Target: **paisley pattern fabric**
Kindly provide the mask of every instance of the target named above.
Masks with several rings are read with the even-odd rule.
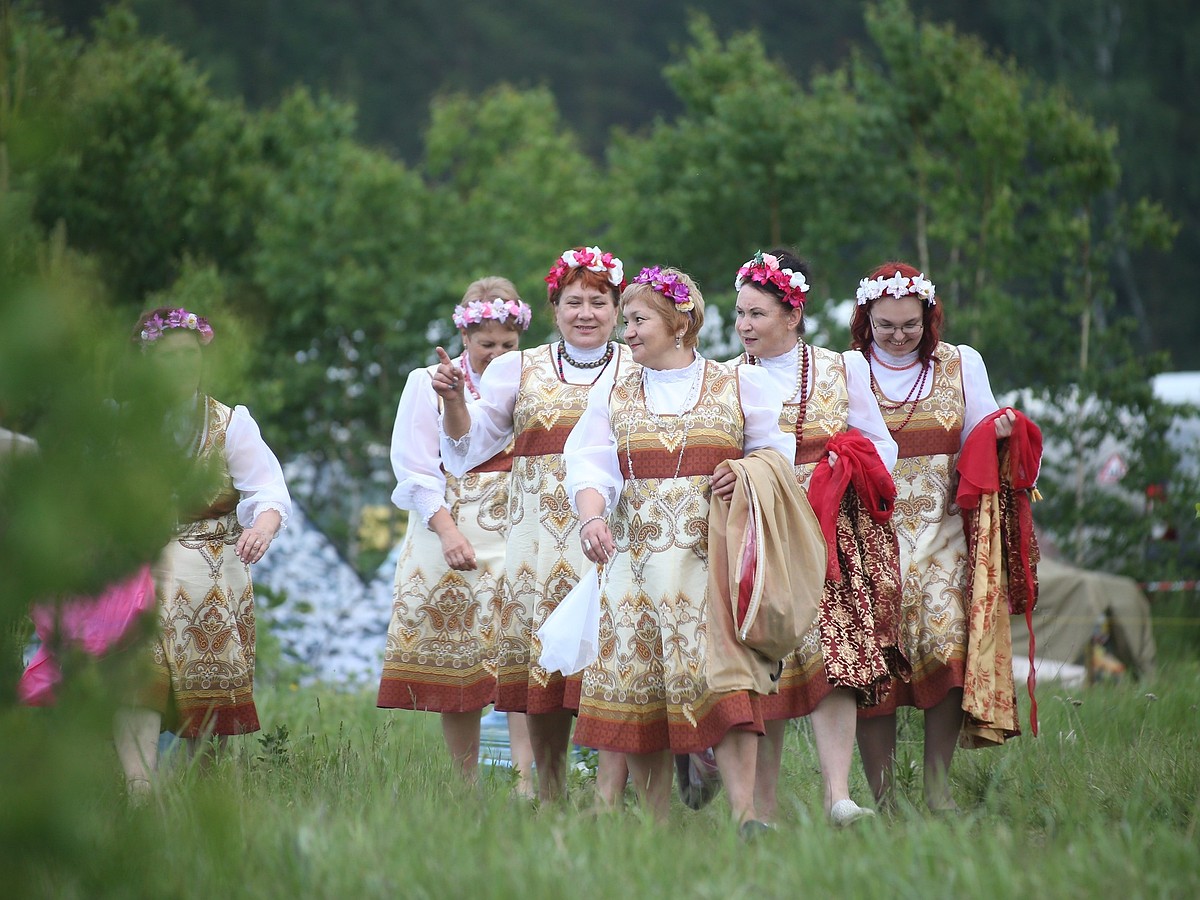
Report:
[[[490,653],[495,641],[492,618],[504,564],[510,454],[505,452],[459,479],[448,475],[445,505],[464,538],[470,542],[475,552],[476,570],[453,571],[445,561],[439,537],[424,525],[418,512],[410,512],[405,541],[397,563],[392,615],[387,634],[382,676],[377,699],[378,707],[444,712],[480,711],[494,700],[496,681]]]
[[[235,546],[243,530],[235,513],[238,496],[225,462],[224,447],[233,410],[211,398],[205,398],[205,416],[197,460],[214,474],[217,484],[204,511],[182,526],[151,569],[158,597],[159,635],[153,649],[154,681],[147,703],[164,714],[164,726],[182,736],[219,735],[255,732],[260,728],[253,696],[255,652],[254,596],[249,567],[236,556]]]
[[[542,649],[535,632],[575,584],[587,565],[578,538],[579,520],[571,507],[565,486],[565,467],[562,455],[567,436],[586,408],[590,385],[564,383],[558,376],[551,344],[521,352],[521,381],[513,413],[514,445],[508,504],[509,536],[503,576],[492,615],[497,710],[536,713],[559,711],[567,705],[564,677],[536,664]],[[634,366],[626,348],[618,345],[609,366],[617,366],[616,377],[620,378]]]
[[[868,619],[880,627],[889,616],[876,617],[879,597],[890,598],[898,594],[895,541],[892,525],[877,526],[850,491],[839,512],[836,532],[843,577],[839,583],[827,582],[817,623],[808,631],[799,647],[784,660],[777,692],[762,699],[763,718],[769,721],[807,716],[838,686],[857,687],[860,706],[877,704],[889,685],[889,677],[867,661],[878,656],[866,652],[866,642],[889,643],[884,635],[863,635],[854,625]],[[780,422],[782,431],[797,434],[795,469],[799,484],[806,490],[817,464],[823,459],[829,439],[849,428],[850,403],[845,364],[842,354],[824,348],[809,346],[813,383],[800,423],[801,406],[795,402],[785,403]],[[884,652],[891,671],[902,668],[894,653]]]
[[[714,693],[706,682],[707,648],[705,606],[708,577],[708,539],[709,477],[720,460],[741,458],[744,426],[736,370],[712,361],[705,363],[704,379],[696,405],[678,416],[655,416],[647,411],[639,372],[617,380],[610,397],[610,419],[625,483],[610,520],[617,551],[601,600],[599,659],[583,671],[575,741],[583,745],[623,752],[697,752],[716,745],[730,728],[763,729],[756,699],[745,691]]]
[[[933,707],[953,689],[963,687],[966,661],[966,590],[968,557],[961,511],[955,502],[955,467],[960,449],[965,407],[960,356],[956,347],[942,342],[934,350],[933,382],[929,396],[919,401],[909,423],[894,435],[899,447],[899,459],[893,475],[898,492],[893,519],[899,540],[902,577],[902,642],[912,668],[912,682],[895,681],[886,699],[874,708],[860,711],[860,715],[889,714],[899,706]],[[911,406],[893,410],[880,406],[889,428],[898,428],[908,416]],[[877,396],[882,404],[896,405],[897,399]]]

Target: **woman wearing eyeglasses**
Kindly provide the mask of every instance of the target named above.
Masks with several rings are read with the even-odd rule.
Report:
[[[902,643],[912,667],[911,682],[895,682],[883,703],[859,712],[858,743],[868,780],[878,800],[889,804],[896,744],[896,708],[908,705],[924,710],[924,790],[927,806],[934,811],[955,811],[947,774],[964,719],[962,703],[967,664],[967,618],[968,552],[961,511],[954,501],[955,468],[961,449],[972,429],[998,411],[982,358],[972,347],[941,342],[943,315],[934,284],[915,268],[902,262],[886,262],[859,283],[851,326],[851,347],[867,356],[873,393],[900,453],[893,475],[897,491],[893,521],[899,539],[902,580]],[[996,439],[1010,436],[1015,416],[1011,409],[995,419]]]

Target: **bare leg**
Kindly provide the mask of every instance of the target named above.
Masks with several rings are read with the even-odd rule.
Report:
[[[524,798],[533,798],[535,794],[533,775],[534,756],[530,740],[528,723],[525,714],[511,711],[507,716],[511,759],[517,776],[517,783],[514,790],[517,795]]]
[[[924,791],[926,803],[930,811],[953,810],[957,808],[951,794],[948,776],[951,762],[963,723],[962,698],[962,688],[951,690],[943,700],[925,712],[924,721]]]
[[[121,707],[114,713],[114,744],[125,776],[127,793],[130,799],[136,802],[144,800],[151,792],[153,778],[157,768],[158,744],[161,715],[154,710],[138,707]]]
[[[569,710],[559,710],[548,713],[531,714],[527,716],[531,744],[538,776],[538,798],[543,801],[554,801],[566,795],[566,774],[567,752],[573,716]]]
[[[452,761],[467,783],[476,784],[480,741],[480,711],[469,712],[441,713],[441,722],[444,739]]]
[[[757,814],[762,821],[770,823],[774,820],[777,807],[777,788],[780,772],[787,720],[766,721],[766,734],[758,739],[754,801]]]
[[[755,798],[756,766],[759,737],[751,732],[730,729],[714,749],[719,770],[730,803],[733,819],[738,825],[755,818]]]
[[[837,688],[820,702],[810,715],[824,784],[824,810],[827,815],[833,804],[849,797],[849,774],[856,732],[857,706],[854,692],[846,688]]]
[[[198,736],[185,738],[189,760],[195,761],[200,772],[205,773],[209,772],[219,756],[223,755],[228,743],[228,735],[214,735],[207,730]]]
[[[641,805],[651,813],[657,822],[665,823],[669,817],[670,801],[674,770],[672,755],[668,750],[656,753],[642,754],[612,754],[624,757]]]
[[[896,717],[894,713],[889,715],[857,719],[857,739],[866,777],[877,802],[885,806],[892,803],[893,778],[896,750]]]
[[[623,805],[625,788],[629,778],[631,766],[625,754],[612,751],[600,750],[597,772],[596,791],[597,807],[606,810],[620,810]]]

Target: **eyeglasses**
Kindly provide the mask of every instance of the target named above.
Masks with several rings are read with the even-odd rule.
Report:
[[[874,329],[881,333],[894,335],[897,332],[901,332],[906,335],[910,336],[921,332],[924,326],[922,322],[910,323],[902,325],[880,324],[871,318],[871,324]]]

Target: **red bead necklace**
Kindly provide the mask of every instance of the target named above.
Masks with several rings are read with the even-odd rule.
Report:
[[[904,366],[892,366],[879,359],[872,346],[869,361],[870,375],[872,388],[876,395],[881,411],[894,412],[912,404],[902,424],[894,428],[888,425],[889,433],[895,434],[901,431],[911,422],[916,410],[925,384],[932,368],[932,361],[924,366],[919,376],[904,401],[893,403],[887,401],[877,381],[873,367],[874,362],[894,371],[905,371],[919,363],[919,359]]]
[[[796,345],[797,382],[792,394],[784,403],[788,402],[799,393],[800,397],[796,428],[796,434],[797,452],[803,439],[803,429],[809,396],[808,385],[809,361],[809,349],[806,343],[801,341]],[[760,365],[758,357],[746,354],[747,362],[752,365]]]

